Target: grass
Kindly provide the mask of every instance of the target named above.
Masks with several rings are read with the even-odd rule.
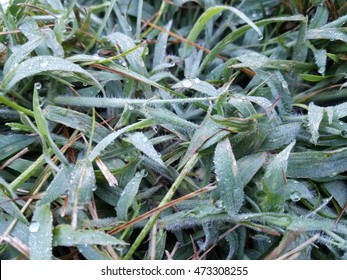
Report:
[[[217,1],[210,7],[210,1],[78,1],[15,0],[1,1],[0,20],[0,259],[218,259],[346,259],[347,209],[347,85],[346,81],[347,7],[342,0],[252,1]]]

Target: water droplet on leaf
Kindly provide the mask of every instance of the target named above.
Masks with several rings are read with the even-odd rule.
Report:
[[[42,88],[42,84],[38,82],[37,81],[34,85],[37,90],[41,89]]]
[[[43,60],[40,64],[41,67],[46,67],[48,65],[48,61],[47,60]]]
[[[282,88],[287,89],[288,87],[288,83],[286,81],[282,81],[281,84]]]
[[[295,202],[299,201],[301,198],[298,192],[294,192],[290,194],[290,199]]]
[[[37,222],[32,222],[29,226],[29,231],[32,232],[38,232],[39,228],[40,228],[40,224]]]
[[[195,78],[194,81],[197,85],[198,84],[200,83],[200,79],[199,78]]]
[[[182,83],[183,86],[187,88],[191,87],[192,86],[192,82],[189,80],[184,80]]]
[[[347,131],[346,130],[342,130],[340,134],[342,136],[340,137],[347,138]]]

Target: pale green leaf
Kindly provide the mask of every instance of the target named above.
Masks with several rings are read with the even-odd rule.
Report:
[[[233,153],[231,145],[228,139],[226,138],[217,144],[214,157],[215,169],[217,184],[220,190],[220,194],[223,202],[229,215],[233,216],[238,213],[243,203],[244,197],[242,180],[240,177],[237,163]]]
[[[263,202],[263,207],[266,211],[270,211],[281,212],[284,210],[285,194],[284,192],[286,184],[286,180],[287,164],[289,155],[295,143],[295,141],[290,144],[281,152],[274,158],[267,168],[262,181],[263,189],[266,196],[265,200]]]
[[[162,160],[160,155],[158,153],[154,148],[152,144],[145,134],[141,132],[136,132],[131,134],[125,139],[125,140],[129,142],[135,146],[135,147],[141,151],[147,156],[154,161],[163,166],[165,166],[165,164]]]
[[[29,242],[30,260],[50,260],[52,257],[52,233],[53,219],[49,203],[44,205],[36,207],[31,223],[29,226],[30,235],[29,233]]]
[[[142,178],[143,178],[143,174],[139,172],[138,171],[135,175],[125,187],[118,201],[116,209],[117,213],[117,216],[118,220],[123,221],[128,221],[128,211],[130,207],[133,203],[139,188]]]
[[[53,246],[64,246],[89,245],[97,244],[100,245],[114,245],[118,246],[123,247],[127,245],[124,241],[118,239],[101,231],[95,230],[84,230],[82,229],[74,230],[70,225],[62,224],[55,227],[53,231]]]

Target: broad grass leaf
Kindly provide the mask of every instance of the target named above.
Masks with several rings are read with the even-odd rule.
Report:
[[[251,116],[257,113],[257,112],[252,104],[250,100],[246,99],[243,95],[234,95],[236,96],[231,96],[228,101],[228,103],[232,105],[234,107],[241,113],[242,117],[246,118]]]
[[[80,74],[86,77],[90,82],[90,83],[95,85],[102,90],[102,87],[97,80],[86,71],[76,64],[64,59],[58,57],[48,56],[37,56],[28,59],[20,63],[14,70],[9,72],[2,81],[1,86],[5,90],[7,91],[14,87],[18,82],[26,78],[41,74],[45,74],[49,72],[55,71],[64,73],[75,73]]]
[[[281,152],[274,158],[267,168],[262,181],[263,190],[265,194],[265,198],[263,202],[264,211],[283,212],[284,208],[285,198],[284,192],[286,184],[286,179],[287,165],[288,159],[290,152],[295,144],[295,141],[290,144]]]
[[[129,142],[135,146],[138,149],[143,152],[143,153],[154,161],[163,166],[165,166],[165,164],[162,160],[160,155],[158,153],[154,148],[152,144],[145,134],[141,132],[136,132],[131,134],[125,139],[125,140]]]
[[[329,16],[329,11],[325,3],[323,1],[321,4],[316,6],[316,10],[314,15],[311,20],[309,26],[310,29],[319,28],[323,26],[327,23]]]
[[[338,174],[347,170],[347,148],[344,147],[336,150],[326,151],[315,151],[297,152],[293,153],[289,156],[287,173],[288,177],[297,178],[321,178],[330,176],[334,176]]]
[[[121,135],[126,132],[127,132],[139,129],[153,125],[155,123],[153,120],[149,119],[148,120],[144,120],[127,126],[114,132],[113,132],[106,137],[97,145],[94,148],[91,152],[89,156],[89,160],[92,161],[109,145],[116,139]]]
[[[87,135],[90,135],[92,124],[92,118],[86,114],[73,110],[57,106],[47,105],[43,110],[44,115],[48,120],[53,121],[78,130],[82,132]],[[106,137],[110,132],[110,131],[98,123],[96,123],[93,138],[97,143]]]
[[[111,41],[113,44],[117,44],[120,48],[122,52],[130,52],[125,55],[126,58],[130,65],[130,69],[131,69],[136,72],[145,77],[148,77],[147,69],[146,68],[144,62],[142,58],[142,54],[140,49],[136,49],[135,48],[136,46],[132,38],[124,34],[119,32],[115,32],[107,36],[107,39]],[[129,51],[133,49],[135,49],[134,51]]]
[[[346,43],[347,43],[347,34],[343,32],[340,28],[322,28],[318,29],[309,29],[307,32],[307,39],[313,40],[316,39],[325,39],[333,41],[342,41]]]
[[[296,43],[293,49],[293,52],[292,59],[296,61],[306,61],[307,54],[308,52],[308,48],[306,44],[305,45],[306,40],[307,28],[308,19],[306,17],[306,19],[301,22],[300,21],[300,26],[297,37]]]
[[[163,108],[158,108],[154,110],[150,109],[144,111],[146,116],[155,120],[157,124],[163,125],[173,129],[187,134],[195,131],[198,127],[195,123],[188,121],[185,119],[180,117],[171,111],[167,109]]]
[[[332,231],[346,235],[347,233],[347,228],[345,224],[341,224],[337,227],[334,220],[328,219],[300,217],[297,217],[288,227],[289,230],[296,231]]]
[[[217,144],[214,157],[215,169],[218,187],[219,187],[220,191],[221,198],[224,204],[229,215],[233,216],[238,213],[244,201],[244,197],[242,179],[239,174],[238,166],[232,150],[231,144],[227,138],[226,138]]]
[[[71,186],[70,183],[70,178],[74,170],[72,166],[65,166],[63,165],[62,167],[55,176],[48,187],[43,197],[39,202],[38,204],[39,206],[50,203],[69,191]]]
[[[4,66],[3,71],[3,75],[6,76],[9,72],[14,70],[14,68],[18,66],[19,63],[26,59],[35,48],[41,44],[44,38],[41,36],[29,41],[26,43],[22,45],[16,46],[11,47],[12,54],[7,60]]]
[[[338,120],[339,119],[340,119],[346,116],[347,116],[347,102],[345,102],[335,106],[334,109],[334,114]],[[346,88],[347,87],[347,83],[345,83]]]
[[[204,81],[202,81],[198,78],[194,78],[196,79],[185,79],[177,83],[172,86],[173,89],[184,89],[182,88],[188,89],[192,89],[197,91],[208,96],[217,96],[218,94],[217,90],[209,83]]]
[[[255,154],[249,155],[242,158],[237,161],[239,177],[242,182],[242,188],[247,185],[264,164],[266,160],[266,153],[257,153]]]
[[[95,188],[95,184],[96,184],[94,171],[93,166],[87,159],[83,159],[78,161],[73,169],[70,174],[70,178],[69,185],[70,189],[69,202],[73,208],[76,212],[78,207],[87,205],[91,199],[92,192]]]
[[[30,260],[50,260],[52,257],[52,235],[53,219],[49,203],[41,206],[37,206],[34,212],[31,223],[29,226],[30,235],[29,233],[29,242]]]
[[[101,245],[115,245],[121,247],[128,245],[123,241],[118,239],[101,231],[95,230],[86,230],[82,229],[74,230],[70,225],[64,224],[60,224],[54,228],[53,233],[53,246],[65,246],[88,245],[92,245],[96,244]]]
[[[257,123],[256,119],[244,118],[230,117],[226,118],[218,115],[214,115],[210,117],[213,121],[219,124],[224,126],[230,131],[234,133],[241,132],[250,131],[256,129]]]
[[[139,172],[138,171],[135,175],[125,187],[118,201],[116,209],[117,213],[117,216],[118,220],[123,221],[128,221],[128,211],[130,207],[133,203],[139,188],[142,178],[143,178],[143,174]]]
[[[311,191],[307,188],[306,184],[303,183],[299,181],[291,179],[287,179],[287,184],[285,190],[285,198],[286,200],[290,200],[294,202],[300,201],[302,199],[309,199],[313,198],[313,195]]]
[[[180,162],[179,169],[183,167],[190,158],[191,158],[193,154],[197,153],[203,144],[219,132],[221,131],[221,130],[224,126],[220,125],[216,123],[209,117],[207,117],[203,122],[200,127],[196,130],[191,140],[186,153]]]
[[[44,35],[40,29],[38,23],[32,18],[31,17],[27,17],[19,27],[19,29],[29,40],[29,41],[44,37]],[[43,43],[36,47],[35,51],[37,55],[48,56],[50,55],[50,51],[45,43]]]
[[[294,123],[290,123],[277,126],[271,129],[259,149],[262,151],[265,151],[277,149],[285,145],[287,145],[294,141],[297,137],[301,128],[301,123],[299,122],[292,122]]]

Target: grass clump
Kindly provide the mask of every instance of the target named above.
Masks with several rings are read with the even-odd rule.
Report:
[[[346,80],[347,7],[343,1],[252,1],[187,1],[47,1],[13,1],[0,7],[0,48],[1,52],[0,89],[0,243],[1,259],[293,259],[346,259],[346,243],[347,227],[346,215],[347,125]]]

